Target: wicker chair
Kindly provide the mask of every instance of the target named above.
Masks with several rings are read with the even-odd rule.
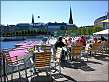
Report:
[[[20,71],[19,67],[20,65],[24,65],[25,69],[25,74],[27,79],[27,75],[26,66],[25,59],[24,58],[20,59],[17,59],[17,56],[10,57],[9,53],[10,52],[3,49],[2,51],[4,56],[5,56],[7,63],[10,67],[12,67],[11,71],[12,69],[11,78],[12,81],[13,77],[13,71],[14,67],[18,67],[19,75],[19,79],[20,77]],[[15,57],[16,59],[17,60],[13,61],[10,59]]]
[[[42,45],[42,50],[45,52],[51,52],[51,45]]]
[[[91,52],[91,56],[94,51],[95,56],[97,51],[98,53],[100,48],[100,43],[93,43],[92,49],[90,50]]]
[[[82,54],[85,54],[82,56],[85,56],[86,54],[87,58],[87,62],[88,60],[88,55],[90,51],[90,46],[89,48],[90,44],[88,43],[87,43],[85,48],[86,49],[82,50]]]
[[[80,58],[80,63],[81,61],[81,50],[82,50],[81,46],[72,46],[71,51],[71,56],[77,56],[75,57],[79,56]]]
[[[2,82],[2,52],[0,52],[0,72],[1,76],[0,74],[0,79],[1,81],[0,82]]]
[[[31,58],[30,60],[31,64],[30,71],[32,66],[33,66],[35,70],[36,69],[46,69],[46,75],[48,75],[48,69],[50,68],[51,69],[51,52],[37,52],[35,55],[34,62]],[[51,70],[50,71],[50,76],[51,74]],[[35,73],[32,74],[35,76]]]
[[[50,62],[55,64],[54,69],[55,67],[55,73],[56,71],[56,67],[59,66],[59,70],[57,70],[60,74],[61,72],[60,61],[62,52],[62,48],[57,47],[57,50],[54,56],[53,54],[51,58],[52,58],[54,59]],[[53,67],[53,66],[52,65],[52,67]]]
[[[82,42],[78,42],[77,40],[76,45],[77,46],[81,46],[82,50],[83,48],[83,43]]]

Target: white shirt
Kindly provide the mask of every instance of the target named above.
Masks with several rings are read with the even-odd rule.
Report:
[[[68,40],[68,46],[72,46],[71,45],[73,46],[73,42],[70,43]]]

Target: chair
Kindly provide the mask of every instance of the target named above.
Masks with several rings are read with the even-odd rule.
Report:
[[[55,55],[56,54],[56,50],[55,45],[52,45],[53,54]]]
[[[11,80],[13,79],[13,73],[14,67],[18,67],[19,75],[19,79],[20,77],[20,71],[19,67],[20,65],[24,65],[25,69],[25,74],[27,79],[27,77],[26,64],[25,59],[24,58],[20,59],[17,59],[17,56],[10,57],[9,53],[10,52],[3,49],[2,51],[4,56],[5,56],[7,63],[10,67],[12,67],[11,71],[12,69]],[[11,60],[11,58],[16,58],[16,60],[14,61]],[[23,62],[22,63],[22,61],[23,61]],[[7,68],[7,67],[6,66],[6,68]]]
[[[31,59],[30,58],[31,66],[32,68],[33,65],[34,69],[46,69],[46,75],[48,75],[48,68],[52,69],[51,68],[51,52],[37,52],[35,55],[34,61]],[[51,74],[51,69],[50,71],[50,76]],[[35,76],[35,73],[32,74]],[[31,68],[29,69],[31,70]]]
[[[77,56],[75,57],[79,56],[80,58],[80,63],[81,61],[81,50],[82,50],[81,46],[72,46],[71,51],[71,56]]]
[[[42,45],[42,50],[45,52],[51,52],[51,45]]]
[[[0,74],[1,82],[2,82],[2,52],[0,52],[0,73],[1,75]]]
[[[90,50],[90,46],[89,48],[90,45],[91,44],[87,43],[85,48],[86,49],[82,50],[82,55],[83,53],[85,57],[86,54],[87,58],[87,62],[88,60],[88,54]]]
[[[108,52],[109,42],[109,41],[107,41],[106,49]]]
[[[103,55],[103,50],[107,49],[106,48],[107,42],[105,41],[101,41],[100,45],[99,46],[99,53],[101,51]]]
[[[62,48],[58,47],[57,46],[57,50],[55,55],[52,55],[51,59],[52,58],[54,59],[50,62],[55,64],[54,68],[55,66],[55,73],[56,71],[56,67],[59,66],[59,73],[61,73],[60,61],[62,52]]]
[[[81,46],[82,50],[83,48],[83,43],[82,42],[78,42],[77,40],[76,45],[77,46]]]
[[[96,55],[96,52],[99,52],[100,47],[100,43],[93,43],[92,49],[90,50],[91,52],[91,56],[92,54],[93,51]]]

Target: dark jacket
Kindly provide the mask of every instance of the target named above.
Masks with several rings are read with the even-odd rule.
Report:
[[[65,46],[65,44],[63,42],[59,41],[58,40],[55,44],[56,51],[58,46],[59,47],[61,48]]]

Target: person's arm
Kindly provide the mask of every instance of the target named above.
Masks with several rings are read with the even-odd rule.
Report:
[[[66,43],[65,45],[67,48],[68,44],[68,43]]]
[[[62,45],[64,48],[65,45],[62,41]]]

